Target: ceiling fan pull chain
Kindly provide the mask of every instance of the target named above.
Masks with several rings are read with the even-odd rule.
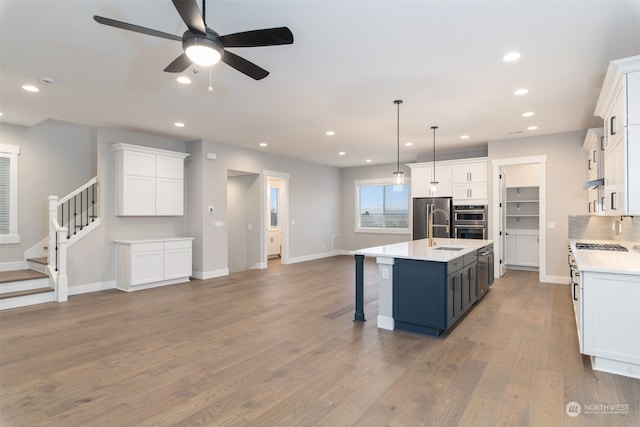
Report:
[[[210,66],[209,71],[210,76],[209,81],[210,85],[209,83],[208,91],[213,91],[212,84],[212,66]]]

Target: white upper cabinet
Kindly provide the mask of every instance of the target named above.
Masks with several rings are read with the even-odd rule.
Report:
[[[433,162],[407,164],[411,169],[411,197],[453,197],[454,202],[487,204],[487,158],[440,161],[436,161],[435,179],[437,183],[435,194],[432,190],[431,182],[433,181]]]
[[[612,61],[609,65],[600,96],[596,105],[595,114],[603,118],[605,131],[604,176],[605,187],[602,203],[606,215],[640,215],[640,55],[628,58]]]
[[[453,193],[454,203],[487,204],[488,193],[487,188],[487,160],[482,160],[465,163],[460,163],[452,165],[453,179]]]
[[[184,160],[189,154],[127,144],[119,143],[112,146],[115,152],[116,162],[116,215],[125,216],[180,216],[184,214]]]

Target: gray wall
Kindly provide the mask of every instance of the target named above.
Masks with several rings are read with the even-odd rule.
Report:
[[[260,185],[262,181],[257,173],[237,176],[229,176],[227,184],[227,209],[234,214],[228,216],[228,264],[229,272],[241,271],[256,267],[260,261],[261,202]]]
[[[0,128],[3,143],[21,146],[22,153],[19,158],[19,229],[22,243],[13,245],[0,245],[0,263],[21,262],[25,251],[47,236],[47,197],[52,193],[62,197],[98,175],[102,226],[69,249],[69,286],[74,287],[85,285],[93,289],[107,286],[115,280],[114,240],[123,239],[188,236],[195,237],[193,249],[194,272],[227,273],[228,269],[228,220],[233,213],[227,207],[227,170],[239,170],[261,175],[248,196],[262,206],[264,196],[261,192],[262,174],[266,170],[289,174],[289,217],[296,225],[290,225],[289,258],[293,262],[325,256],[331,247],[332,235],[340,233],[340,169],[256,151],[243,149],[209,141],[184,142],[163,136],[111,128],[94,128],[50,120],[29,128],[3,124]],[[120,142],[190,153],[185,162],[185,217],[120,217],[115,215],[115,157],[110,145]],[[263,222],[253,228],[258,232],[265,223],[252,204],[252,221]],[[248,251],[252,266],[260,248],[254,245]],[[206,215],[205,210],[210,204],[216,208],[215,215]],[[218,160],[208,160],[205,155],[210,152],[218,154]],[[214,227],[215,221],[223,221],[223,227]],[[54,169],[54,163],[62,166]]]
[[[95,131],[91,128],[53,120],[46,120],[29,128],[5,124],[0,124],[0,141],[4,144],[20,146],[21,153],[18,157],[18,207],[20,243],[0,245],[0,262],[8,262],[23,261],[24,252],[38,243],[48,235],[48,196],[53,195],[63,197],[87,182],[96,175],[96,150]]]
[[[568,223],[568,216],[574,214],[587,214],[587,193],[585,189],[587,153],[582,148],[586,131],[577,131],[557,134],[488,142],[489,168],[493,160],[543,155],[547,155],[546,171],[547,223],[554,222],[556,229],[547,229],[546,261],[547,265],[547,275],[563,277],[567,275],[566,261],[567,257]],[[490,169],[489,178],[489,203],[490,209],[495,208],[497,202],[493,194],[493,175]],[[490,214],[489,231],[493,233],[493,218]],[[539,226],[545,227],[546,223]]]

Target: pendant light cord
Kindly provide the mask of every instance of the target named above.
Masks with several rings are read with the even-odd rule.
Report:
[[[435,137],[436,129],[439,127],[435,126],[430,127],[433,131],[433,180],[432,184],[435,185],[436,185],[435,173],[436,163],[435,165],[436,160],[435,155]]]
[[[397,106],[397,168],[396,172],[400,172],[399,165],[399,112],[400,104],[404,101],[400,100],[395,100],[394,102]]]

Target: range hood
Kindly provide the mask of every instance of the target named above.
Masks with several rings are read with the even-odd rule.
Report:
[[[591,189],[597,188],[601,186],[604,186],[604,178],[598,178],[598,179],[587,181],[585,185],[586,188]]]

